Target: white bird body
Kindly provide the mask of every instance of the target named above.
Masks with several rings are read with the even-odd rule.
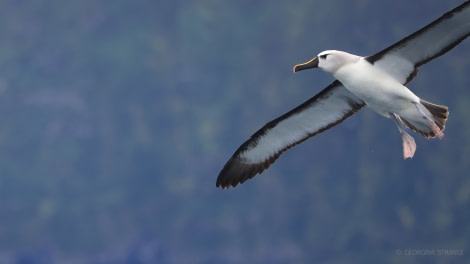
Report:
[[[367,106],[378,113],[389,118],[393,118],[402,136],[404,158],[412,158],[416,150],[416,145],[414,139],[405,130],[406,126],[420,133],[426,137],[432,137],[437,136],[442,139],[446,120],[448,115],[448,111],[446,106],[435,105],[422,100],[401,83],[393,74],[391,74],[378,65],[373,64],[365,58],[342,51],[332,50],[328,50],[322,52],[315,58],[303,64],[295,65],[294,71],[302,70],[312,68],[319,68],[333,75],[342,85],[346,89],[359,99]]]
[[[330,54],[323,63],[320,58],[319,67],[325,70],[322,65],[326,63],[331,56],[337,56],[350,57],[349,63],[342,65],[334,72],[329,72],[338,80],[352,93],[365,102],[368,107],[380,114],[386,117],[390,118],[390,113],[395,113],[404,117],[410,114],[410,112],[419,114],[414,104],[419,103],[421,99],[403,85],[391,75],[376,67],[362,57],[339,51],[326,51],[319,54],[319,58],[324,53]]]

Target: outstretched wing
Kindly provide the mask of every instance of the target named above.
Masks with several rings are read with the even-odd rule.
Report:
[[[403,84],[410,82],[416,76],[419,66],[428,62],[446,53],[470,35],[470,1],[467,1],[461,5],[446,13],[436,20],[414,33],[408,36],[396,43],[372,56],[366,57],[366,60],[390,74]]]
[[[355,113],[366,104],[363,101],[347,90],[340,82],[336,80],[322,91],[310,99],[299,106],[278,118],[271,121],[251,136],[251,138],[241,145],[226,164],[220,173],[217,180],[216,186],[224,188],[237,185],[238,183],[242,183],[268,168],[283,152],[307,139],[328,129],[340,123],[347,118]]]

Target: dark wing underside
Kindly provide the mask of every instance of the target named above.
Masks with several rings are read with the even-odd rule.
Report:
[[[307,139],[328,129],[340,123],[364,106],[364,102],[351,93],[338,81],[335,81],[318,94],[294,109],[280,117],[271,121],[255,133],[251,138],[241,145],[226,164],[220,173],[217,180],[216,186],[223,188],[233,186],[243,182],[268,168],[283,152]]]
[[[374,55],[368,57],[365,59],[390,74],[403,84],[410,82],[416,74],[419,66],[428,62],[433,59],[443,55],[469,36],[470,32],[470,0],[466,2],[441,16],[441,17],[414,33]]]

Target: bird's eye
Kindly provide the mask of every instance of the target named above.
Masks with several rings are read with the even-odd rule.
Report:
[[[324,54],[322,55],[318,56],[322,59],[326,59],[329,54]]]

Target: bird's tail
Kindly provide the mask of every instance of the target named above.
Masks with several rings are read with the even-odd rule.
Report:
[[[434,104],[421,99],[420,102],[432,115],[432,117],[435,123],[439,128],[442,132],[445,128],[445,124],[447,120],[449,113],[448,108],[447,106]]]
[[[417,109],[423,116],[419,118],[405,118],[402,116],[400,116],[400,121],[409,128],[427,138],[438,136],[440,138],[444,137],[442,132],[445,128],[445,124],[447,120],[449,114],[448,107],[446,106],[434,104],[421,99],[420,103],[416,104]]]

